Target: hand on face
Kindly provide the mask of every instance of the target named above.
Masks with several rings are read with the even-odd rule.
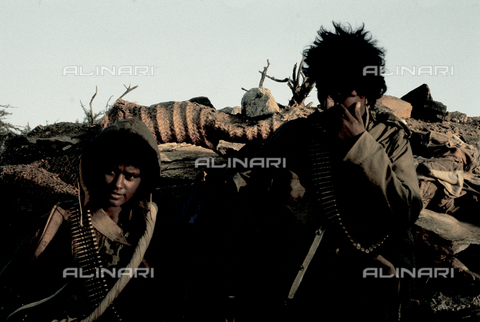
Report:
[[[333,109],[337,109],[337,111],[341,116],[341,121],[339,125],[338,137],[342,140],[354,137],[362,134],[365,130],[363,116],[366,110],[365,105],[366,101],[364,96],[360,96],[353,90],[348,97],[343,97],[339,95],[334,98],[328,96],[325,103],[325,108],[328,110]],[[330,113],[333,115],[337,115],[337,113]]]

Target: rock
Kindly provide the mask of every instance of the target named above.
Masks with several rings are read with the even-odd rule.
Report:
[[[207,97],[201,96],[199,97],[195,97],[190,99],[189,101],[193,103],[197,103],[201,105],[206,106],[213,108],[214,108],[213,104],[211,102]]]
[[[422,85],[412,90],[408,93],[404,95],[401,99],[408,102],[412,104],[413,107],[423,104],[425,100],[433,100],[430,90],[427,84],[422,84]]]
[[[401,99],[412,104],[412,110],[411,117],[414,118],[434,122],[443,121],[447,113],[447,107],[440,102],[434,101],[431,95],[430,89],[427,84],[422,84],[422,85],[411,91],[402,97]]]
[[[232,110],[233,112],[233,107],[227,107],[223,108],[217,111],[222,112],[227,114],[231,114]]]
[[[463,123],[468,121],[468,116],[464,113],[458,112],[460,111],[456,111],[454,112],[449,112],[446,117],[445,121],[458,122]]]
[[[467,248],[471,244],[480,244],[480,227],[464,222],[462,222],[450,215],[442,213],[438,213],[424,208],[415,224],[426,230],[433,232],[443,239],[451,242],[453,254],[456,254]]]
[[[424,102],[424,111],[422,111],[422,115],[424,112],[425,114],[424,118],[427,120],[434,121],[443,121],[445,117],[447,114],[447,106],[440,102],[431,100],[428,100]]]
[[[411,118],[406,120],[409,128],[412,132],[416,132],[426,134],[430,132],[436,132],[443,133],[451,137],[456,136],[460,138],[465,142],[478,148],[480,147],[480,122],[473,120],[467,123],[455,122],[444,122],[440,123],[432,122],[427,122]],[[418,138],[412,138],[411,142],[413,146],[421,143]]]
[[[400,118],[408,118],[411,116],[412,108],[411,104],[403,100],[396,97],[387,95],[384,95],[376,101],[375,108],[386,108],[392,110],[393,114]]]
[[[242,110],[242,114],[250,117],[254,117],[274,114],[280,112],[279,106],[277,104],[270,90],[264,87],[259,87],[257,88],[253,88],[246,92],[242,98],[241,104]]]
[[[480,305],[480,296],[448,296],[440,292],[436,292],[430,301],[429,305],[430,305],[433,312],[438,316],[443,315],[446,319],[440,321],[447,321],[447,317],[449,321],[457,321],[464,320],[468,318],[471,318],[473,314],[478,318],[476,307],[477,309]]]
[[[222,109],[218,110],[221,112],[225,112],[223,113],[234,115],[243,113],[240,106],[236,106],[234,107],[226,107]]]
[[[233,154],[238,151],[243,147],[246,145],[242,143],[240,143],[228,142],[220,139],[219,143],[216,148],[217,153],[218,153],[223,156],[227,156],[228,155]]]

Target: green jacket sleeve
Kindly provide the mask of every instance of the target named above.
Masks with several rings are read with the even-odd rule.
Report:
[[[409,141],[403,130],[397,127],[379,124],[368,132],[363,133],[344,157],[344,166],[340,172],[344,178],[343,182],[349,182],[350,187],[341,189],[345,200],[354,193],[361,198],[354,197],[348,208],[350,217],[359,216],[352,221],[355,222],[361,220],[364,224],[362,229],[375,229],[375,234],[384,235],[396,229],[412,225],[418,218],[422,205],[412,152]],[[355,208],[360,210],[354,211]]]

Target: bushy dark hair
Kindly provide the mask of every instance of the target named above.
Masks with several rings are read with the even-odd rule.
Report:
[[[310,81],[315,82],[321,105],[324,98],[332,94],[349,92],[356,90],[358,94],[366,97],[370,105],[374,105],[376,100],[384,94],[387,88],[384,78],[381,74],[385,65],[385,49],[379,48],[369,32],[364,30],[364,25],[354,31],[350,25],[346,26],[333,22],[334,32],[328,31],[322,26],[314,43],[302,53],[305,57],[303,71]],[[378,73],[373,73],[374,69]],[[367,66],[367,72],[364,71]]]
[[[118,131],[112,131],[99,136],[87,147],[82,158],[82,170],[84,182],[92,198],[92,202],[96,203],[98,198],[102,192],[102,186],[101,181],[106,170],[110,170],[112,166],[125,165],[135,166],[141,170],[141,183],[134,197],[130,203],[137,202],[143,203],[155,187],[154,179],[160,170],[155,152],[145,139],[136,134],[133,134],[126,130],[120,130]]]

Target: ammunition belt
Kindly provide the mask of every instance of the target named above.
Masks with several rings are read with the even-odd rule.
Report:
[[[327,132],[323,126],[318,122],[312,122],[315,135],[313,135],[308,146],[308,154],[310,158],[311,167],[310,170],[310,181],[316,202],[322,210],[323,223],[322,226],[326,226],[334,223],[339,222],[340,218],[335,198],[334,189],[332,162],[332,155]]]
[[[92,217],[90,209],[82,214],[77,209],[72,211],[69,217],[69,221],[72,243],[72,249],[73,255],[78,264],[79,268],[84,276],[88,276],[93,274],[93,277],[87,278],[83,283],[84,304],[88,311],[84,314],[88,314],[96,308],[108,292],[109,289],[106,281],[103,277],[97,276],[98,270],[103,267],[103,263],[99,254],[99,249],[96,238],[96,234],[92,222]]]
[[[309,152],[311,164],[311,173],[310,178],[313,189],[316,196],[316,200],[323,211],[323,228],[332,224],[339,225],[352,246],[356,249],[367,254],[372,252],[383,244],[388,237],[387,235],[377,243],[369,246],[362,245],[352,237],[344,225],[336,204],[334,192],[333,175],[331,149],[329,142],[331,142],[324,127],[317,121],[312,124],[316,134],[312,136],[309,148]]]

